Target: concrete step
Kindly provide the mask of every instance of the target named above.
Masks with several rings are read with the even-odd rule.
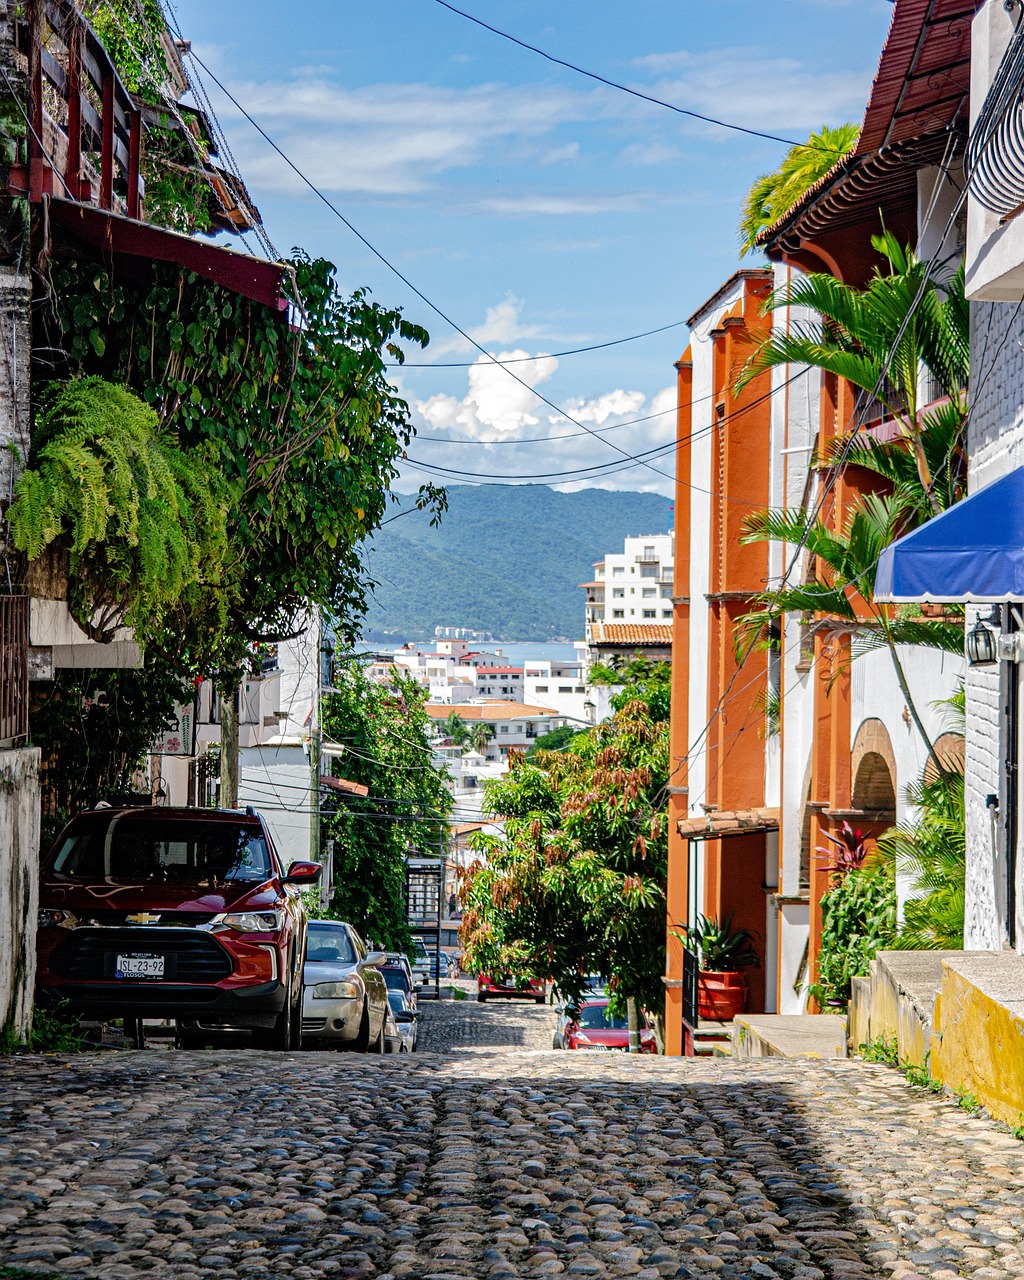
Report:
[[[860,1045],[883,1040],[895,1044],[900,1063],[926,1067],[929,1058],[935,1000],[942,983],[944,962],[969,955],[990,954],[947,951],[882,951],[872,960],[870,979],[855,979],[852,992],[850,1044],[854,1053]]]
[[[834,1015],[809,1015],[747,1014],[735,1017],[732,1034],[732,1056],[738,1059],[750,1059],[768,1057],[809,1058],[845,1058],[847,1054],[847,1025],[845,1017]]]

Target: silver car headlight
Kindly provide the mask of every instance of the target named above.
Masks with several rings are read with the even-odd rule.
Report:
[[[214,922],[217,926],[230,928],[241,933],[272,933],[282,931],[285,923],[285,912],[281,910],[270,911],[227,913]]]
[[[312,994],[313,999],[348,999],[357,998],[362,994],[359,986],[355,981],[341,980],[343,981],[326,982],[317,984],[313,987]]]

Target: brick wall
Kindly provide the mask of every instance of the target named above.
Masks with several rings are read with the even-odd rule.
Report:
[[[1005,807],[1005,772],[1006,735],[1003,713],[1006,671],[994,667],[967,669],[966,792],[967,826],[967,895],[965,925],[965,948],[978,950],[999,949],[1005,941],[1005,852],[1001,811],[995,814],[985,803],[988,795],[997,795]],[[1024,463],[1024,305],[1005,303],[971,303],[971,412],[968,431],[969,487],[973,493]],[[967,627],[972,627],[977,617],[989,613],[988,607],[968,608]],[[1018,936],[1018,948],[1024,949],[1024,938]]]

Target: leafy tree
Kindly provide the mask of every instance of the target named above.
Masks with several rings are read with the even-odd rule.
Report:
[[[389,949],[406,949],[410,941],[405,908],[406,859],[410,851],[429,857],[436,856],[452,804],[446,773],[433,766],[430,742],[433,727],[424,709],[427,694],[411,678],[396,676],[388,687],[373,683],[356,663],[342,667],[332,692],[325,694],[321,706],[324,739],[346,746],[345,755],[331,760],[332,773],[370,788],[366,798],[331,791],[324,794],[321,805],[323,838],[334,838],[335,895],[329,914],[352,923],[364,936]]]
[[[810,134],[807,143],[794,146],[787,153],[778,169],[757,179],[751,188],[744,203],[740,227],[741,255],[755,251],[758,233],[782,217],[840,160],[855,147],[860,129],[852,122],[835,127],[823,126],[821,130]]]
[[[540,735],[536,739],[527,751],[526,756],[527,761],[534,762],[539,752],[555,752],[564,750],[581,731],[579,727],[567,724]]]
[[[885,412],[895,421],[914,458],[920,490],[933,515],[958,498],[961,484],[962,438],[966,421],[969,365],[969,320],[962,263],[951,278],[941,280],[908,248],[903,248],[890,232],[872,238],[872,244],[889,265],[887,270],[878,267],[865,290],[854,288],[825,273],[801,274],[771,296],[770,309],[807,308],[818,317],[813,322],[774,328],[747,363],[736,384],[739,390],[764,371],[786,364],[807,365],[838,375],[868,394],[878,394]],[[924,411],[920,398],[922,367],[950,403],[944,409]],[[948,453],[937,462],[926,447],[925,438],[936,428],[947,439]]]
[[[775,541],[805,546],[814,563],[816,577],[810,581],[762,592],[753,597],[758,607],[740,618],[740,633],[750,644],[765,636],[770,623],[788,613],[817,614],[819,623],[837,632],[855,632],[859,642],[858,653],[883,644],[888,651],[899,686],[915,724],[930,754],[934,757],[933,747],[909,688],[898,645],[916,644],[962,655],[963,635],[961,622],[924,618],[916,608],[896,611],[874,601],[873,590],[880,553],[907,527],[907,508],[900,495],[866,495],[850,514],[845,529],[837,532],[805,510],[756,512],[745,523],[744,542]]]
[[[469,867],[463,888],[463,940],[472,965],[550,980],[568,997],[579,999],[586,973],[607,973],[614,1000],[630,1009],[632,1022],[639,1006],[659,1011],[663,1005],[664,920],[667,873],[667,829],[661,802],[668,779],[668,722],[655,714],[667,695],[667,664],[660,664],[659,676],[621,692],[613,720],[577,734],[563,751],[537,753],[532,763],[513,753],[508,776],[486,785],[486,809],[505,818],[505,837],[479,837],[477,849],[486,856]]]
[[[384,362],[403,359],[399,341],[426,343],[427,333],[358,291],[347,299],[338,288],[332,264],[299,253],[290,262],[289,289],[301,324],[173,265],[155,264],[148,285],[110,276],[100,264],[75,261],[49,263],[49,311],[40,315],[51,350],[67,352],[63,375],[99,374],[129,387],[153,408],[160,423],[187,450],[206,449],[225,481],[228,509],[226,569],[218,583],[184,598],[167,627],[168,647],[177,662],[200,672],[223,671],[228,688],[257,641],[281,639],[301,629],[301,614],[312,607],[330,613],[343,640],[354,639],[364,609],[368,574],[362,558],[362,541],[384,518],[396,469],[412,431],[406,403],[396,394]],[[444,495],[429,490],[422,499],[439,509]]]

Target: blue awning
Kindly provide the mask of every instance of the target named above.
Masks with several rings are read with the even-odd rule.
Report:
[[[942,603],[1024,601],[1024,468],[1019,468],[963,500],[888,547],[879,559],[874,596],[877,602],[928,601]]]

